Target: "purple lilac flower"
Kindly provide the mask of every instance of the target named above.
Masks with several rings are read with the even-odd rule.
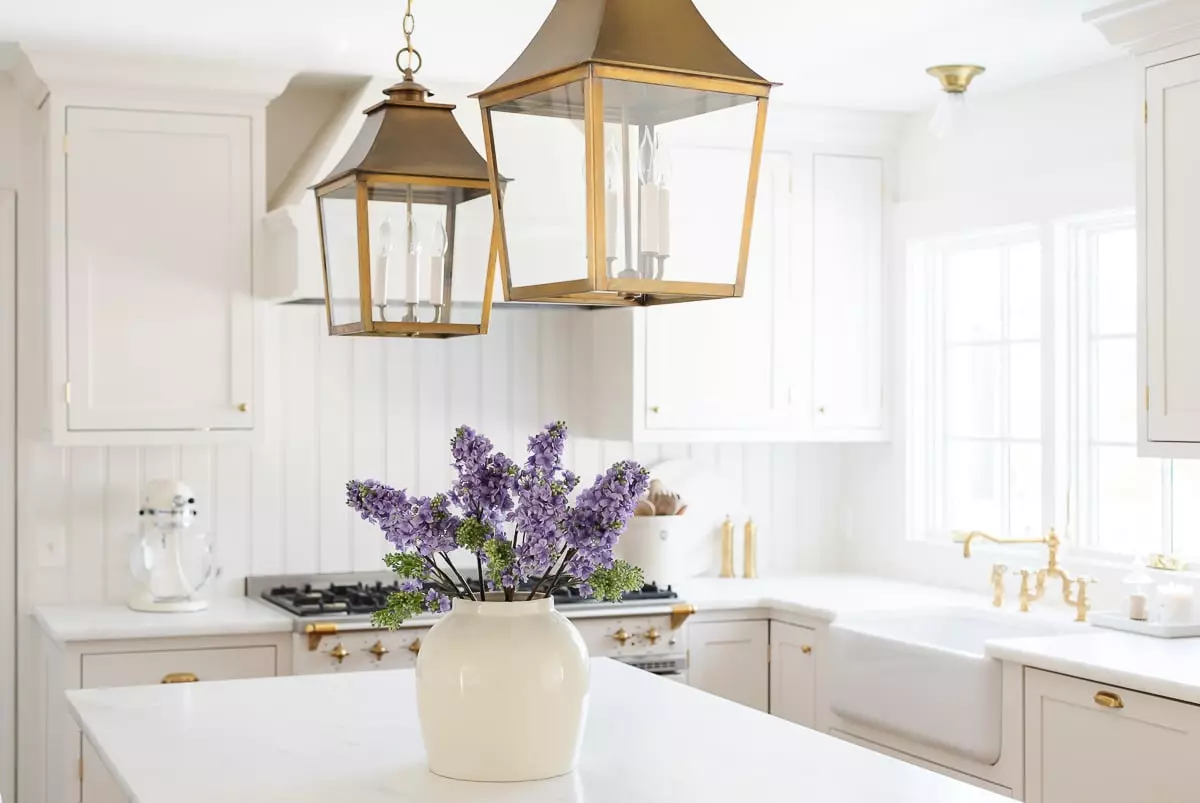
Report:
[[[399,590],[404,592],[423,591],[423,583],[419,579],[409,578],[408,579],[404,579],[399,582]]]
[[[590,487],[581,492],[566,522],[566,545],[577,552],[566,567],[566,572],[585,582],[598,568],[611,568],[613,564],[613,549],[633,514],[637,501],[648,487],[648,472],[634,461],[623,461],[614,465]]]
[[[424,602],[426,609],[433,613],[447,613],[451,608],[451,603],[448,596],[432,588],[426,591]]]
[[[568,430],[563,422],[545,426],[544,431],[529,438],[529,456],[516,481],[517,500],[515,509],[508,517],[522,537],[516,549],[516,562],[509,572],[515,582],[545,575],[562,552],[569,497],[578,484],[578,476],[561,468],[561,462]]]
[[[440,494],[433,497],[409,498],[407,506],[392,517],[385,528],[386,539],[401,551],[415,551],[424,557],[454,549],[456,532],[461,520],[450,512],[449,499],[446,495]]]
[[[367,480],[362,482],[351,481],[347,483],[347,502],[350,507],[360,514],[364,520],[385,528],[394,516],[408,506],[408,498],[405,491],[396,489],[374,480]]]
[[[467,426],[459,426],[450,444],[457,477],[450,496],[468,514],[493,525],[498,532],[505,515],[513,508],[512,492],[515,488],[517,466],[502,453],[493,451],[493,444],[489,439]]]

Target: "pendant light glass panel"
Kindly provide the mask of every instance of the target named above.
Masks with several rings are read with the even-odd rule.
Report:
[[[753,97],[617,80],[601,80],[604,109],[604,245],[607,278],[616,289],[640,279],[665,282],[662,292],[678,291],[720,295],[721,290],[707,285],[733,285],[737,283],[758,106]]]
[[[531,287],[567,282],[580,283],[588,280],[587,193],[584,81],[577,81],[496,106],[490,110],[490,120],[498,173],[512,179],[504,188],[502,209],[506,223],[510,273],[508,279],[513,287]]]

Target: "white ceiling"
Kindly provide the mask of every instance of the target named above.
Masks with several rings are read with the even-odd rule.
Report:
[[[825,105],[904,110],[929,106],[936,98],[936,83],[922,72],[931,64],[965,61],[984,64],[989,72],[975,86],[983,93],[1118,56],[1094,28],[1079,21],[1090,0],[694,0],[716,30],[749,65],[772,80],[784,82],[783,96],[793,101]],[[0,37],[34,46],[116,48],[257,60],[316,71],[386,73],[399,42],[403,0],[210,0],[184,3],[179,0],[12,0],[0,3]],[[553,0],[416,0],[417,31],[414,39],[428,65],[423,78],[487,83],[516,57],[553,4]]]

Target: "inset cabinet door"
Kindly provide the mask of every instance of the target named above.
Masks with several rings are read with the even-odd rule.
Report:
[[[813,421],[818,429],[880,429],[883,425],[882,359],[883,207],[883,162],[882,158],[815,154],[813,162],[813,315],[812,338],[813,360]]]
[[[764,621],[749,621],[694,623],[689,625],[689,652],[688,681],[690,685],[718,696],[766,712],[768,708],[768,635],[769,623]]]
[[[1197,797],[1193,768],[1200,751],[1200,707],[1040,670],[1025,669],[1025,697],[1026,803],[1194,803]]]
[[[814,646],[814,633],[811,629],[780,622],[772,622],[770,626],[770,714],[810,728],[816,725],[816,683]]]
[[[1146,441],[1200,443],[1200,360],[1196,360],[1196,346],[1200,341],[1200,317],[1194,312],[1200,303],[1200,221],[1200,55],[1150,67],[1146,71],[1146,150],[1144,230],[1145,267],[1145,320],[1143,349],[1146,362]]]
[[[66,110],[67,147],[65,180],[66,304],[57,308],[65,317],[67,379],[67,431],[251,430],[254,362],[252,122],[248,116],[157,112],[71,107]]]

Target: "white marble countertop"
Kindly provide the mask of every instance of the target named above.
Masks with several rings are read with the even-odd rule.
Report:
[[[1074,676],[1170,698],[1200,704],[1200,638],[1164,639],[1092,627],[1082,634],[1062,636],[996,640],[987,644],[986,652],[991,657],[1045,670]]]
[[[68,692],[71,712],[132,803],[261,803],[268,800],[295,803],[542,803],[794,801],[800,798],[825,803],[999,803],[997,795],[603,658],[594,663],[589,717],[579,769],[568,776],[536,783],[484,784],[449,781],[427,772],[415,712],[414,673],[406,670]],[[518,726],[513,738],[536,738],[536,731]]]
[[[214,599],[207,610],[188,613],[151,613],[134,611],[123,605],[88,605],[42,606],[35,608],[34,616],[48,636],[57,643],[145,638],[195,637],[291,632],[295,623],[290,616],[256,600],[238,597]]]
[[[838,615],[901,608],[924,608],[937,606],[974,607],[987,605],[990,600],[983,595],[862,575],[848,574],[815,574],[769,578],[747,579],[694,578],[674,585],[683,600],[694,605],[698,612],[760,608],[787,612],[823,621],[833,621]]]

